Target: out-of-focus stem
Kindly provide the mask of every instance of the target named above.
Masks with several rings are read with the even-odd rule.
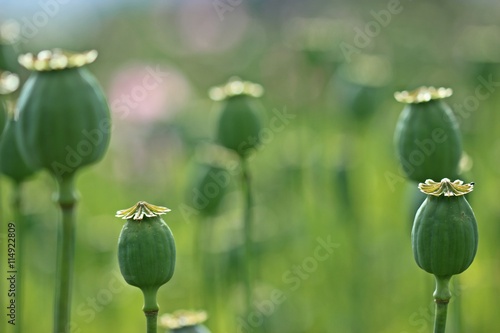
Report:
[[[247,161],[243,156],[241,159],[242,181],[242,188],[244,199],[244,217],[243,221],[244,225],[243,229],[244,237],[244,255],[245,261],[243,265],[245,270],[243,275],[245,291],[245,300],[246,312],[249,312],[253,304],[252,271],[252,250],[253,246],[252,239],[252,213],[253,199],[251,187],[251,179]]]
[[[59,227],[58,240],[56,282],[55,310],[54,315],[55,320],[54,325],[54,333],[70,333],[71,293],[74,265],[75,231],[76,227],[75,208],[77,197],[74,186],[74,179],[72,175],[71,176],[57,179],[59,187],[57,200],[62,214],[62,223]]]

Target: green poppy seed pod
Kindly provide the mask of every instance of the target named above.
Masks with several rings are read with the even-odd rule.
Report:
[[[408,217],[409,227],[410,233],[413,226],[414,219],[417,212],[420,207],[427,197],[427,195],[423,193],[423,192],[419,190],[414,182],[410,182],[412,183],[408,183],[409,208]]]
[[[119,237],[118,248],[118,256],[119,266],[122,274],[127,283],[133,286],[140,288],[143,292],[152,291],[156,292],[158,288],[169,281],[172,277],[174,272],[176,257],[176,252],[174,239],[171,231],[166,223],[159,216],[170,211],[168,208],[152,205],[142,201],[128,209],[118,211],[116,216],[127,220],[123,228]]]
[[[96,162],[102,158],[108,146],[111,126],[109,109],[103,91],[92,74],[83,66],[93,62],[97,56],[97,51],[92,51],[81,53],[72,53],[56,50],[40,52],[37,56],[26,54],[19,57],[19,62],[25,67],[33,71],[23,88],[19,98],[16,116],[19,122],[19,127],[17,132],[19,145],[22,156],[32,168],[44,168],[59,178],[70,176],[79,168]]]
[[[165,314],[160,317],[160,326],[169,330],[166,332],[183,333],[210,333],[210,330],[205,326],[202,323],[206,321],[207,315],[205,311],[192,311],[180,310],[170,314]]]
[[[462,154],[462,144],[457,120],[450,108],[442,99],[448,97],[452,94],[452,90],[444,88],[435,89],[434,87],[422,87],[411,92],[397,92],[394,97],[400,102],[407,103],[400,116],[395,131],[395,142],[397,150],[397,154],[403,170],[409,179],[419,182],[423,182],[427,179],[441,179],[447,177],[458,177],[460,159]]]
[[[464,195],[473,190],[473,183],[465,184],[460,180],[451,181],[446,178],[437,183],[429,179],[424,183],[419,184],[420,190],[428,196],[417,212],[412,231],[412,246],[415,259],[418,265],[424,270],[438,277],[449,277],[463,272],[470,266],[474,259],[478,245],[478,234],[476,220],[473,212]]]
[[[352,125],[357,126],[368,123],[367,122],[377,109],[376,106],[381,104],[381,98],[384,94],[383,91],[390,80],[392,69],[390,61],[385,57],[377,55],[365,54],[357,54],[351,62],[341,64],[335,72],[332,82],[333,90],[331,94],[333,103],[337,106],[339,102],[345,105],[346,116],[348,120],[352,121]]]
[[[225,194],[230,183],[231,177],[228,171],[221,167],[208,164],[197,164],[193,180],[188,189],[187,198],[187,203],[202,214],[206,216],[211,216],[215,215]]]
[[[16,132],[17,128],[17,123],[12,117],[8,122],[8,123],[0,141],[0,172],[5,175],[18,184],[22,182],[34,174],[36,171],[29,167],[21,155],[18,148]]]
[[[233,78],[225,86],[212,88],[209,93],[210,97],[216,101],[223,101],[221,107],[220,113],[217,126],[216,139],[219,144],[234,151],[241,156],[245,157],[260,144],[260,132],[262,127],[261,112],[261,104],[254,98],[262,96],[263,90],[260,85]]]

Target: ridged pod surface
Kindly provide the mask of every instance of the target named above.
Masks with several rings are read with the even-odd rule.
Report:
[[[140,202],[129,209],[117,212],[117,216],[127,220],[120,234],[118,244],[118,256],[119,266],[122,274],[127,283],[143,290],[155,290],[167,282],[172,278],[174,272],[176,257],[176,251],[174,239],[171,231],[167,224],[158,216],[169,211],[167,208],[155,206],[144,202]]]
[[[443,96],[431,94],[436,90],[429,92],[429,88],[423,87],[413,93],[422,94],[428,98],[423,100],[415,98],[408,101],[399,118],[396,128],[394,138],[398,157],[404,172],[409,179],[419,182],[423,182],[427,179],[441,179],[446,177],[457,178],[459,171],[459,164],[462,154],[462,143],[457,119],[448,105],[440,99],[451,95],[451,91]]]
[[[55,52],[49,53],[34,58],[29,54],[20,58],[20,62],[33,71],[23,88],[19,98],[16,116],[19,122],[19,128],[17,132],[20,151],[27,163],[34,168],[44,168],[59,177],[73,174],[77,169],[96,162],[103,157],[109,143],[111,126],[110,121],[110,114],[106,99],[100,86],[94,77],[83,65],[92,62],[95,58],[94,54],[72,54],[66,55],[60,51]],[[63,56],[70,65],[51,67],[53,63],[57,63]],[[74,66],[70,66],[72,57],[80,56]],[[86,55],[89,59],[81,61],[82,57]]]
[[[472,185],[456,181],[452,183],[444,178],[439,184],[428,180],[425,185],[434,186],[441,185],[441,189],[444,187],[453,188],[457,190],[454,194],[452,190],[439,190],[433,194],[429,194],[417,212],[412,231],[412,246],[415,260],[422,269],[436,276],[447,277],[461,273],[467,269],[473,261],[478,248],[478,233],[475,215],[463,194],[472,191]]]

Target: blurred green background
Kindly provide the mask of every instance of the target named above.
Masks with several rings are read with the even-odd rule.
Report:
[[[104,160],[80,173],[77,184],[80,192],[72,322],[72,332],[142,332],[145,324],[140,290],[126,285],[119,273],[116,256],[118,235],[123,224],[113,213],[143,200],[173,209],[165,218],[176,237],[178,258],[174,279],[159,291],[161,313],[184,309],[206,309],[210,313],[207,325],[214,332],[287,332],[292,333],[347,332],[407,333],[432,331],[433,277],[417,268],[411,252],[410,231],[414,213],[421,199],[414,184],[405,181],[396,161],[392,135],[402,106],[393,99],[393,92],[428,85],[451,87],[455,94],[447,100],[459,119],[468,158],[463,179],[476,182],[476,189],[469,198],[478,219],[480,242],[476,260],[455,285],[448,318],[449,332],[495,332],[500,326],[499,240],[500,232],[497,181],[500,171],[500,115],[496,107],[500,102],[500,3],[493,1],[272,1],[255,0],[117,1],[49,0],[12,2],[0,0],[0,20],[4,23],[2,51],[10,65],[25,80],[28,74],[15,64],[15,54],[59,47],[79,51],[97,48],[100,57],[90,67],[107,93],[114,122],[111,145]],[[242,291],[238,276],[240,262],[242,201],[235,158],[212,148],[218,104],[208,99],[208,90],[235,75],[263,85],[266,93],[261,100],[266,112],[264,143],[250,161],[255,194],[254,265],[259,268],[255,284],[256,305],[250,318],[240,314]],[[52,328],[57,210],[51,198],[55,182],[45,173],[39,174],[24,187],[26,223],[25,302],[22,311],[25,332],[49,332]],[[186,198],[193,194],[194,163],[209,160],[231,169],[231,183],[217,215],[208,219],[187,210]],[[2,280],[5,275],[5,223],[13,218],[10,206],[11,187],[7,178],[1,178]],[[197,234],[209,222],[213,237],[208,244],[197,245]],[[335,243],[327,258],[319,260],[316,249],[323,242]],[[279,130],[271,129],[271,122],[279,113],[284,120]],[[21,36],[14,45],[8,45],[17,28]],[[205,266],[195,249],[205,252]],[[0,291],[5,310],[6,288]],[[7,326],[3,309],[1,331]]]

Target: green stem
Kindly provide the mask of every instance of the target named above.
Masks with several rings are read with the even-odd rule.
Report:
[[[144,297],[144,305],[143,310],[145,314],[146,318],[146,333],[157,333],[157,320],[159,309],[157,302],[157,295],[158,287],[153,289],[146,289],[142,290]]]
[[[251,187],[251,179],[247,161],[244,157],[241,158],[242,180],[242,189],[244,197],[244,226],[243,230],[244,236],[244,255],[245,261],[243,265],[244,269],[243,280],[244,278],[246,314],[250,311],[253,303],[252,288],[252,272],[251,259],[253,247],[252,238],[252,214],[251,210],[253,205],[253,199]]]
[[[157,333],[157,322],[158,312],[154,313],[152,313],[146,314],[147,325],[147,329],[146,332],[149,333]]]
[[[436,289],[433,296],[436,304],[436,308],[434,328],[434,333],[445,333],[446,322],[447,316],[447,309],[449,301],[451,297],[451,293],[449,288],[449,284],[451,276],[444,277],[436,276]]]
[[[16,264],[17,268],[16,285],[16,301],[17,313],[16,324],[13,332],[19,333],[22,332],[22,317],[23,311],[22,307],[23,303],[22,300],[23,288],[24,252],[24,238],[26,237],[25,232],[25,222],[23,218],[22,211],[21,183],[15,181],[12,196],[12,205],[14,220],[16,224],[16,245],[17,249],[16,254]]]
[[[434,333],[443,333],[445,332],[447,313],[447,308],[448,304],[446,303],[436,303],[436,310],[434,328]]]
[[[75,212],[75,205],[77,201],[77,196],[75,191],[73,174],[66,178],[57,178],[59,188],[56,200],[61,210],[62,216],[62,223],[59,228],[58,237],[57,259],[56,282],[56,289],[54,319],[54,333],[70,333],[71,293],[74,264],[75,232],[76,225]]]
[[[193,270],[194,272],[199,271],[200,281],[199,285],[200,289],[200,295],[203,295],[203,301],[205,304],[205,309],[208,302],[208,290],[207,273],[205,267],[207,263],[208,255],[206,254],[206,250],[208,242],[208,236],[206,233],[207,223],[209,223],[208,218],[202,217],[198,222],[194,239],[193,248],[193,258],[194,256],[193,265],[194,265]],[[195,295],[195,304],[199,298],[199,295]]]

